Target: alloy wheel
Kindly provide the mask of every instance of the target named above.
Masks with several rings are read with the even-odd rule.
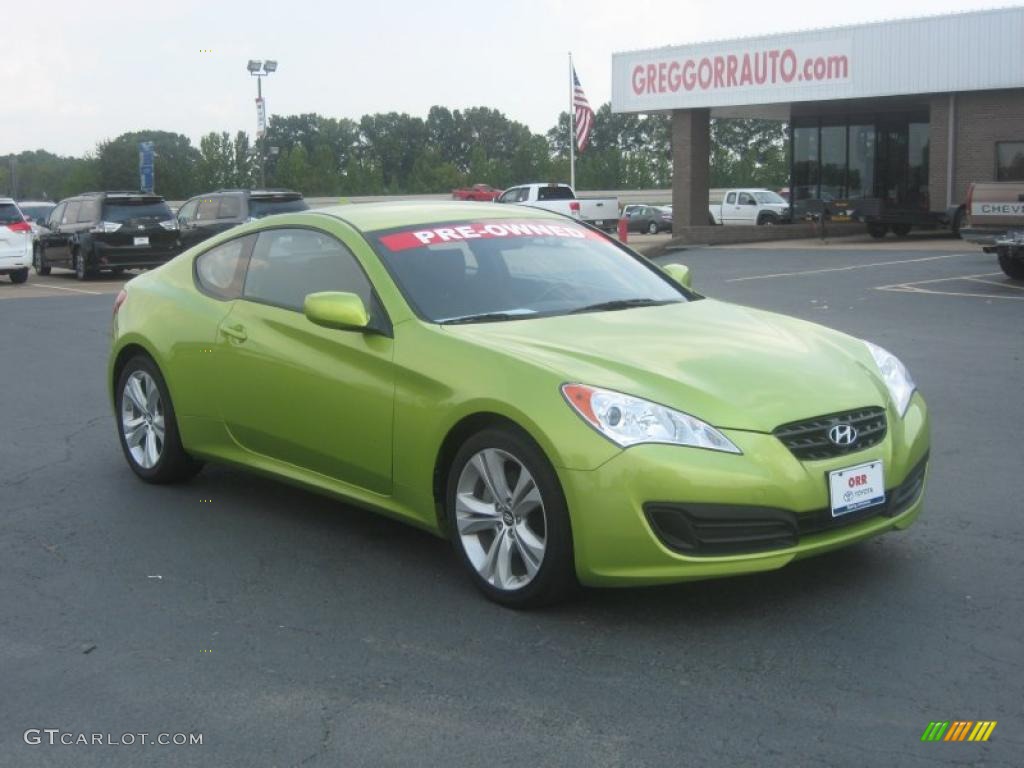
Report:
[[[536,481],[524,464],[512,454],[496,448],[487,448],[473,455],[460,472],[455,497],[455,518],[459,539],[469,561],[482,579],[497,589],[508,591],[520,589],[532,581],[542,565],[547,545],[547,522],[543,499]]]
[[[121,402],[121,427],[125,443],[132,458],[143,469],[151,469],[158,463],[164,450],[165,438],[164,410],[158,386],[150,374],[142,370],[136,370],[126,379]]]

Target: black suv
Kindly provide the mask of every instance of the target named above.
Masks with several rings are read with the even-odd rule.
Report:
[[[188,248],[218,233],[240,224],[274,214],[309,210],[309,206],[298,192],[280,189],[261,190],[223,189],[190,198],[178,211],[178,222],[183,249]]]
[[[41,231],[39,247],[34,264],[37,274],[48,275],[52,266],[59,266],[74,269],[80,280],[88,279],[101,270],[111,270],[118,273],[127,268],[149,268],[165,263],[180,251],[178,225],[173,213],[162,197],[147,193],[126,191],[122,192],[88,192],[63,200],[52,211],[45,226],[47,231]]]

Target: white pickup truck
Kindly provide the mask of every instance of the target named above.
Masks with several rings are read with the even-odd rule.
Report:
[[[495,202],[506,203],[535,207],[565,214],[606,230],[615,230],[619,219],[619,208],[617,198],[577,198],[573,188],[567,184],[555,183],[530,183],[507,188]]]
[[[748,188],[726,190],[722,191],[720,200],[709,203],[709,213],[710,221],[717,225],[774,225],[791,222],[790,206],[785,199],[775,192],[766,189]]]

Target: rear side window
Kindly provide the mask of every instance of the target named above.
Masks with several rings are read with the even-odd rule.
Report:
[[[23,217],[20,211],[16,205],[12,203],[0,203],[0,225],[15,224],[23,221]]]
[[[548,186],[538,188],[538,201],[567,200],[573,200],[575,197],[571,189],[566,186]]]
[[[755,205],[755,200],[750,194],[746,193],[741,193],[739,197],[739,205]]]
[[[245,298],[301,312],[307,294],[323,291],[341,291],[357,293],[369,308],[372,292],[371,286],[354,255],[341,243],[326,233],[305,229],[276,229],[260,233],[249,262],[243,294]]]
[[[241,213],[241,198],[236,195],[227,195],[220,199],[217,217],[220,219],[234,219],[240,217]]]
[[[251,235],[246,237],[234,239],[210,249],[196,258],[195,265],[195,279],[204,292],[217,298],[228,300],[238,298],[241,294],[241,288],[244,277],[245,261],[256,237]]]
[[[78,212],[81,206],[81,201],[72,201],[67,204],[62,220],[62,224],[74,224],[77,220]]]
[[[102,220],[110,222],[143,221],[157,222],[169,220],[174,218],[173,214],[165,201],[144,198],[134,199],[108,199],[104,206]]]
[[[734,193],[729,193],[726,197],[726,203],[729,204],[734,204],[736,201],[736,194]]]
[[[309,207],[303,198],[288,199],[250,198],[249,203],[249,217],[260,218],[270,215],[282,213],[309,211]]]
[[[219,202],[218,198],[203,198],[200,202],[196,218],[196,220],[203,221],[208,221],[216,219],[219,206]]]
[[[76,221],[79,223],[88,223],[94,220],[97,207],[96,200],[86,200],[81,203]]]

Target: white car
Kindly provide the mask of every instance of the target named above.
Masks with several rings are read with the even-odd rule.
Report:
[[[570,185],[551,182],[523,184],[506,189],[496,201],[497,203],[516,204],[549,210],[576,218],[602,229],[610,231],[616,229],[619,218],[619,207],[617,198],[598,198],[594,197],[578,198]]]
[[[709,217],[714,224],[759,226],[789,223],[791,219],[790,207],[787,201],[775,192],[766,189],[749,188],[745,189],[731,189],[723,192],[719,202],[709,203]]]
[[[0,196],[0,275],[9,275],[12,283],[23,283],[27,281],[32,258],[32,228],[13,199]]]

